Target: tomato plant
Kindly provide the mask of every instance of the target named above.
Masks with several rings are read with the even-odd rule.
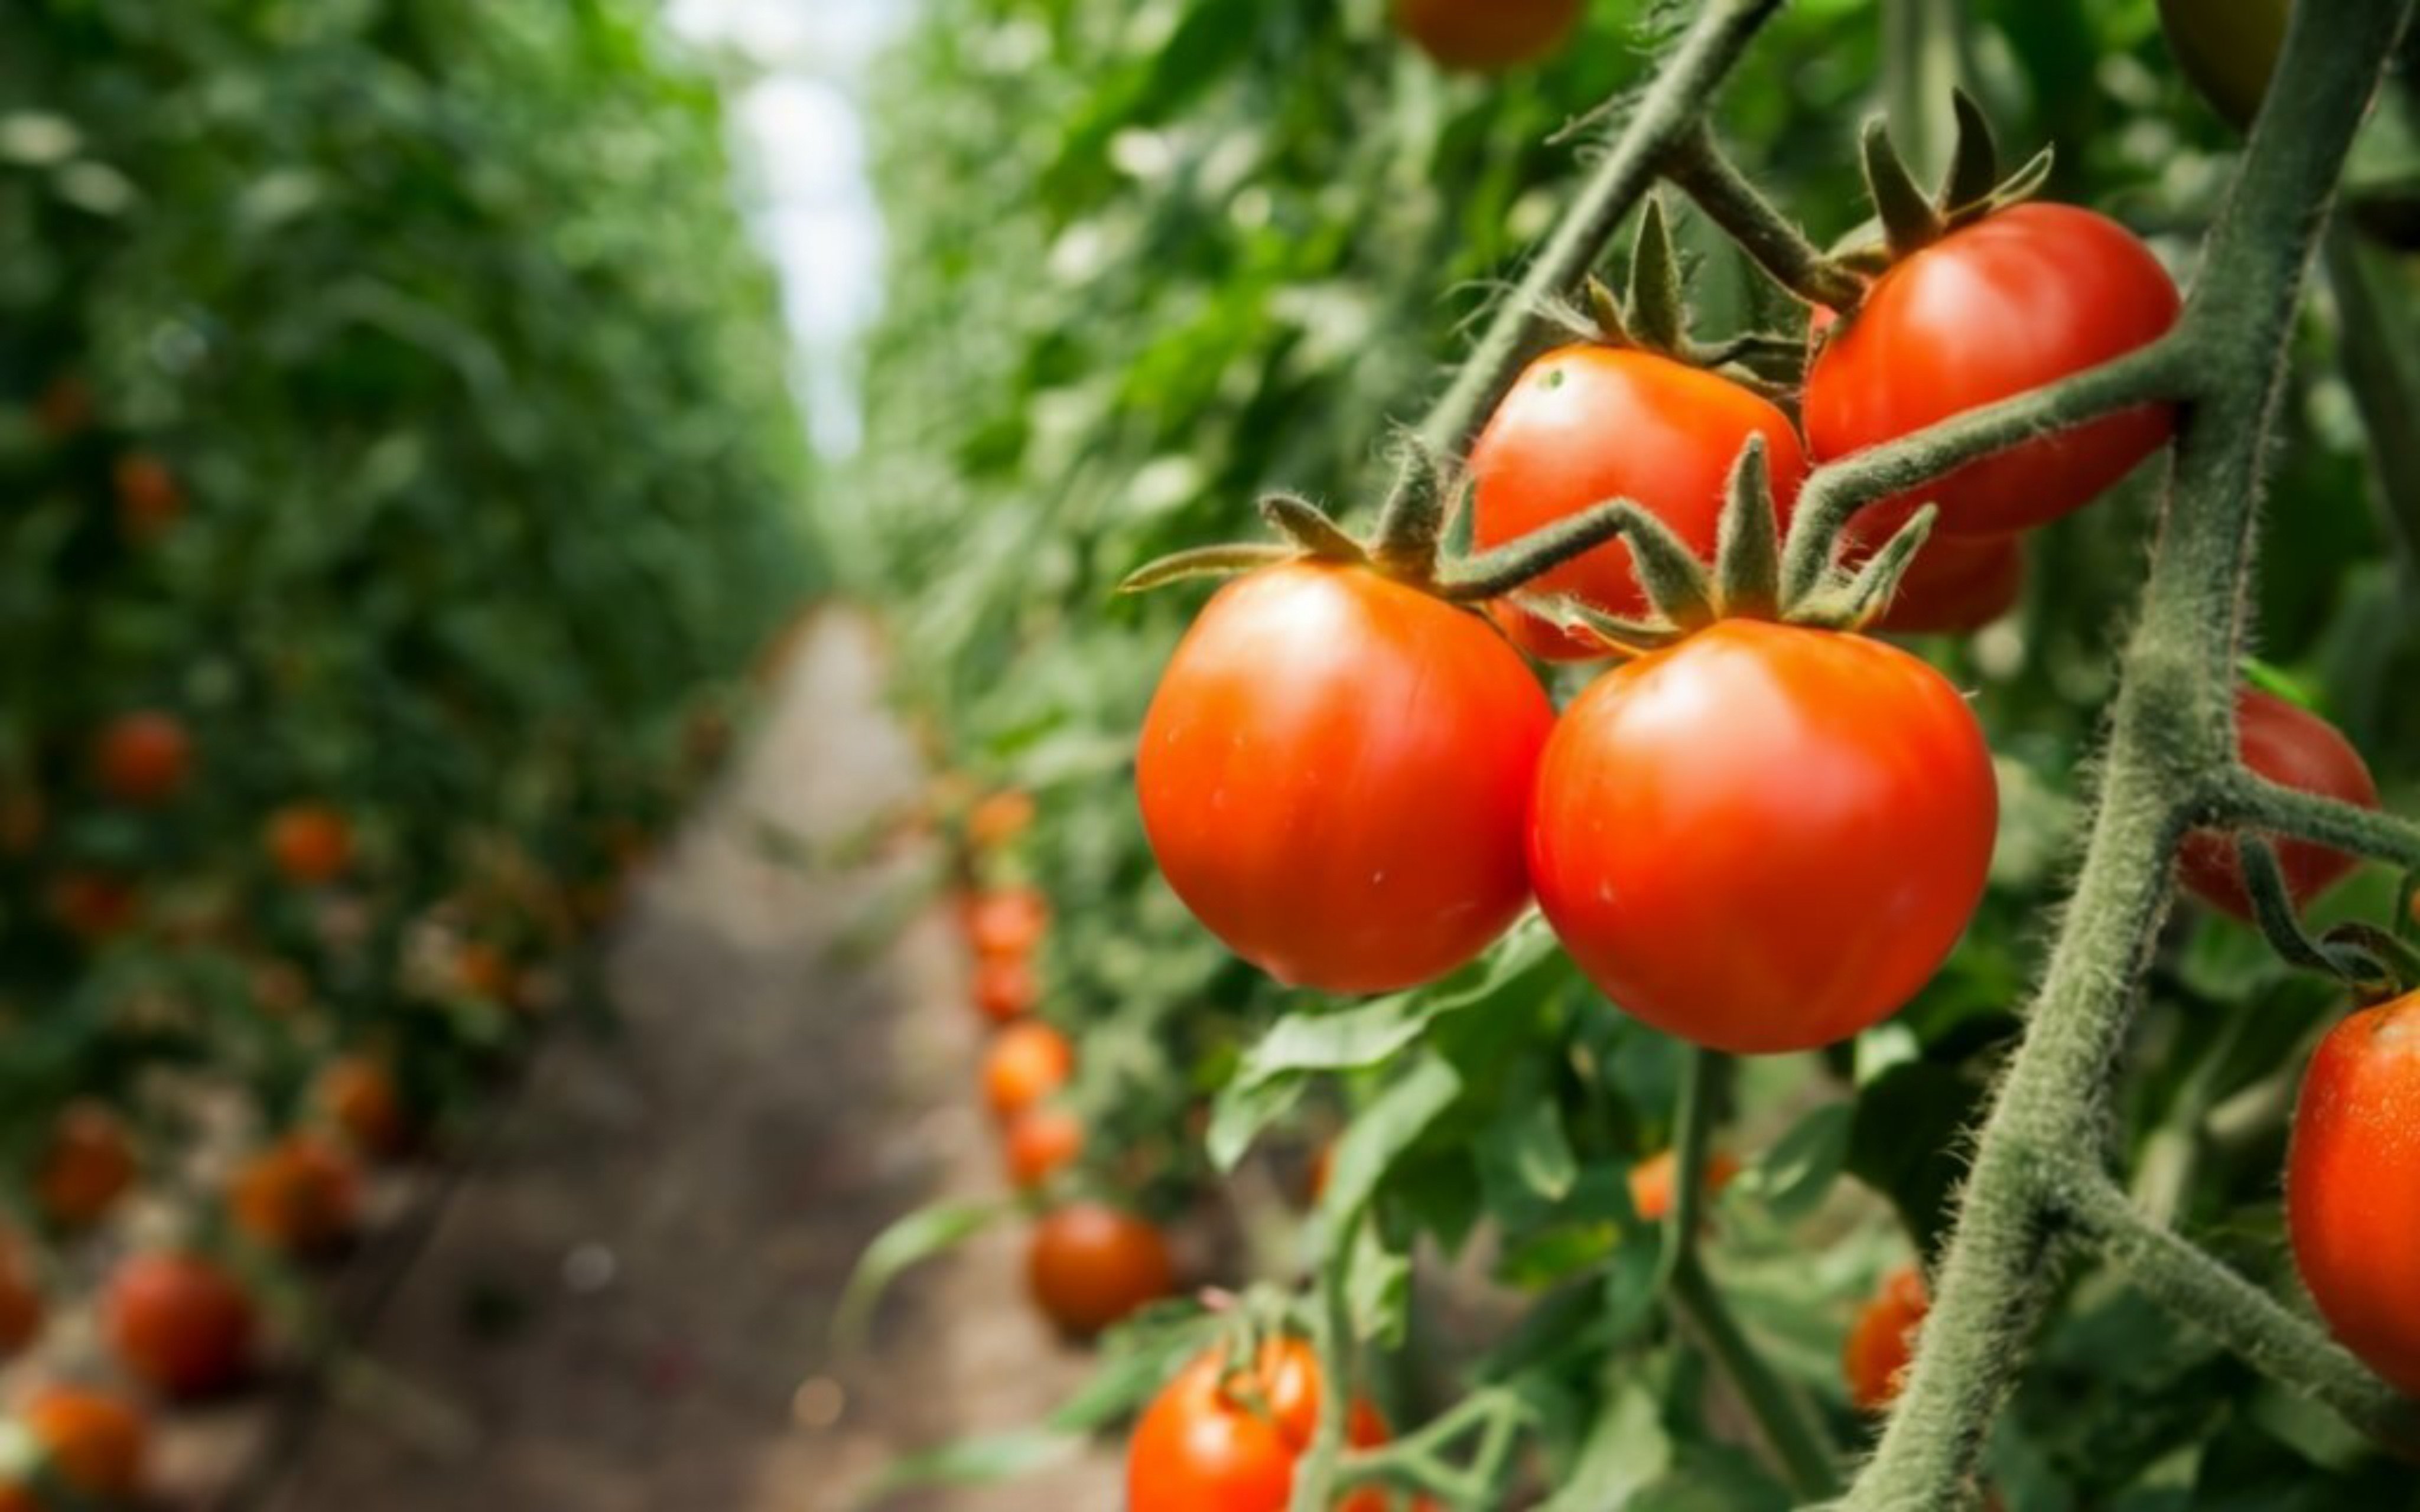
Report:
[[[1127,1504],[1176,1512],[1281,1512],[1289,1506],[1296,1460],[1311,1447],[1326,1387],[1319,1362],[1300,1338],[1278,1337],[1262,1342],[1249,1368],[1230,1369],[1225,1352],[1214,1350],[1187,1365],[1155,1397],[1138,1424],[1127,1451]],[[1384,1423],[1368,1402],[1357,1399],[1349,1405],[1347,1442],[1364,1447],[1384,1443],[1388,1436]],[[1386,1495],[1372,1489],[1338,1501],[1338,1512],[1388,1512]]]
[[[1223,588],[1202,611],[1163,673],[1140,733],[1136,782],[1145,830],[1169,886],[1228,947],[1282,981],[1341,993],[1378,992],[1426,981],[1467,961],[1501,933],[1529,898],[1520,839],[1539,750],[1553,716],[1542,688],[1509,643],[1482,619],[1366,570],[1299,563],[1257,572]]]
[[[2245,687],[2236,695],[2235,713],[2239,748],[2244,766],[2259,776],[2295,789],[2373,809],[2379,806],[2379,794],[2366,763],[2342,734],[2319,717],[2258,688]],[[2237,918],[2249,920],[2254,913],[2232,835],[2202,830],[2187,837],[2180,852],[2180,884],[2194,895]],[[2274,847],[2288,897],[2300,907],[2351,871],[2358,858],[2308,841],[2287,839]]]

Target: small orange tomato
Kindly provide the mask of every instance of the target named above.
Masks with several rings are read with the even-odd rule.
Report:
[[[1264,1340],[1249,1368],[1229,1367],[1224,1350],[1214,1349],[1195,1358],[1156,1396],[1136,1426],[1128,1449],[1127,1506],[1155,1512],[1284,1512],[1290,1502],[1295,1463],[1313,1443],[1326,1385],[1323,1370],[1311,1346],[1297,1337]],[[1348,1406],[1346,1440],[1355,1448],[1372,1448],[1388,1442],[1388,1424],[1366,1400],[1356,1398]],[[1336,1512],[1386,1512],[1406,1504],[1424,1512],[1435,1512],[1434,1504],[1422,1500],[1407,1504],[1372,1487],[1339,1500]]]
[[[1030,794],[1011,789],[993,793],[979,800],[969,811],[965,825],[968,843],[978,852],[995,852],[1011,844],[1030,827],[1035,816],[1035,804]]]
[[[1050,915],[1048,901],[1039,889],[1028,887],[996,888],[975,894],[967,901],[964,918],[968,939],[979,957],[988,961],[1020,961],[1030,957],[1047,932]]]
[[[409,1118],[391,1074],[380,1061],[356,1054],[333,1060],[320,1073],[313,1094],[319,1109],[354,1147],[374,1157],[393,1158],[407,1151],[413,1136]]]
[[[185,491],[173,471],[160,458],[147,454],[132,453],[118,458],[113,469],[119,533],[127,540],[139,545],[156,539],[176,524],[184,513],[187,501]]]
[[[1005,1162],[1011,1180],[1019,1190],[1036,1190],[1081,1153],[1085,1135],[1083,1124],[1071,1111],[1046,1105],[1032,1107],[1015,1117],[1007,1126],[1004,1148]]]
[[[1074,1068],[1074,1049],[1065,1037],[1050,1025],[1023,1019],[1003,1028],[992,1041],[984,1057],[982,1077],[987,1103],[995,1115],[1004,1120],[1027,1110],[1056,1092],[1068,1079]]]
[[[1585,0],[1395,0],[1394,14],[1398,29],[1444,69],[1493,73],[1541,60],[1560,48],[1577,25],[1585,8]]]
[[[1173,1262],[1160,1230],[1138,1216],[1102,1204],[1084,1202],[1059,1208],[1040,1220],[1029,1248],[1028,1275],[1032,1300],[1047,1319],[1063,1333],[1089,1338],[1174,1290]]]
[[[2420,1397],[2420,1268],[2412,1264],[2412,1239],[2420,1233],[2420,993],[2350,1015],[2329,1034],[2313,1056],[2296,1108],[2286,1182],[2287,1214],[2295,1260],[2304,1283],[2336,1337],[2383,1379],[2408,1396]]]
[[[95,745],[95,776],[103,792],[116,801],[134,807],[158,807],[178,795],[189,784],[194,765],[193,741],[182,721],[171,713],[145,709],[119,716],[103,728]]]
[[[271,818],[265,831],[265,846],[278,872],[289,882],[302,887],[332,882],[349,869],[352,856],[351,829],[344,815],[325,804],[299,803],[281,808]]]
[[[172,1398],[203,1396],[230,1387],[249,1374],[253,1362],[255,1321],[253,1305],[242,1288],[218,1266],[194,1255],[171,1252],[135,1254],[121,1263],[112,1278],[102,1303],[104,1331],[116,1356],[131,1375]]]
[[[91,946],[126,931],[135,922],[141,898],[132,885],[122,877],[96,870],[81,869],[62,872],[50,881],[45,899],[50,916],[63,928]]]
[[[1668,1149],[1650,1156],[1633,1165],[1627,1177],[1634,1209],[1639,1217],[1651,1223],[1662,1221],[1672,1210],[1677,1153]],[[1703,1178],[1707,1197],[1717,1196],[1740,1174],[1741,1163],[1728,1151],[1714,1150],[1707,1158]]]
[[[135,1496],[141,1488],[148,1435],[142,1416],[131,1404],[111,1394],[66,1386],[51,1386],[35,1395],[18,1414],[29,1436],[38,1445],[52,1479],[81,1497],[116,1503]],[[5,1495],[18,1498],[14,1505],[33,1510],[49,1506],[23,1487],[9,1487]],[[0,1508],[12,1504],[0,1496]]]
[[[502,1003],[509,1000],[516,976],[512,963],[499,948],[485,941],[470,940],[460,944],[455,955],[454,969],[457,987],[463,995],[487,1001]]]
[[[1039,998],[1039,981],[1032,965],[1025,961],[1006,959],[985,959],[978,963],[973,983],[975,1005],[987,1019],[999,1024],[1017,1019],[1032,1010]]]
[[[81,1101],[63,1109],[33,1172],[33,1189],[39,1208],[54,1225],[70,1229],[86,1227],[101,1219],[133,1183],[139,1167],[123,1119],[104,1104]]]
[[[227,1198],[237,1227],[271,1250],[298,1257],[322,1256],[339,1246],[352,1235],[359,1219],[361,1197],[359,1172],[353,1162],[333,1144],[304,1133],[287,1136],[246,1161],[232,1177]]]
[[[1920,1274],[1911,1266],[1886,1275],[1875,1297],[1862,1307],[1844,1348],[1843,1367],[1853,1401],[1864,1412],[1878,1412],[1888,1407],[1901,1389],[1903,1375],[1913,1357],[1915,1335],[1929,1310],[1929,1297]]]
[[[44,1319],[44,1305],[34,1263],[23,1238],[13,1233],[0,1235],[0,1360],[21,1353],[39,1333]]]

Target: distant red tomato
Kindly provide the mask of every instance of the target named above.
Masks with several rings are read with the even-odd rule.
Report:
[[[362,1198],[360,1171],[342,1149],[323,1138],[305,1134],[288,1136],[254,1156],[237,1170],[228,1187],[228,1203],[237,1226],[256,1242],[273,1250],[302,1257],[323,1256],[349,1240],[359,1223]]]
[[[186,493],[175,474],[159,457],[135,452],[118,458],[114,469],[117,522],[120,532],[127,540],[140,544],[155,539],[176,524],[186,509]]]
[[[1633,1165],[1627,1177],[1634,1211],[1643,1220],[1659,1223],[1670,1213],[1673,1202],[1677,1162],[1676,1151],[1667,1149]],[[1717,1150],[1709,1153],[1702,1175],[1707,1198],[1716,1196],[1738,1176],[1743,1167],[1737,1158],[1727,1151]]]
[[[342,875],[350,865],[352,854],[351,827],[342,813],[324,804],[298,803],[279,809],[269,820],[264,841],[273,863],[287,881],[304,886],[326,884]]]
[[[964,904],[964,920],[968,938],[978,956],[987,960],[1024,961],[1035,951],[1047,933],[1051,914],[1047,898],[1036,887],[1017,887],[996,888],[971,895]]]
[[[194,763],[193,742],[182,721],[170,713],[147,710],[122,715],[104,727],[95,748],[95,772],[102,791],[116,801],[137,807],[159,807],[180,794],[191,779]]]
[[[1078,1202],[1053,1210],[1037,1224],[1029,1247],[1028,1280],[1036,1306],[1063,1332],[1081,1338],[1094,1335],[1175,1290],[1173,1261],[1159,1229],[1134,1214],[1097,1203]]]
[[[1394,0],[1395,20],[1399,29],[1442,67],[1462,70],[1494,72],[1537,61],[1559,50],[1579,23],[1587,0]]]
[[[1843,1367],[1853,1401],[1863,1411],[1879,1413],[1898,1396],[1913,1354],[1916,1333],[1930,1310],[1930,1300],[1921,1275],[1912,1268],[1903,1268],[1885,1277],[1876,1296],[1860,1310],[1844,1349]]]
[[[1024,1111],[1010,1121],[1004,1135],[1004,1159],[1012,1182],[1021,1190],[1035,1190],[1045,1185],[1053,1175],[1078,1158],[1086,1134],[1080,1119],[1066,1109],[1040,1105]]]
[[[1028,1019],[1006,1026],[994,1037],[983,1058],[982,1076],[986,1102],[997,1118],[1010,1119],[1042,1102],[1066,1083],[1074,1069],[1074,1049],[1064,1035],[1049,1025]]]
[[[215,1264],[190,1254],[155,1252],[134,1255],[118,1265],[103,1302],[104,1328],[114,1351],[128,1372],[168,1396],[204,1396],[235,1385],[252,1369],[255,1324],[253,1305],[241,1288]]]
[[[1283,981],[1340,993],[1376,993],[1425,982],[1468,961],[1504,931],[1528,902],[1521,833],[1552,708],[1531,671],[1486,619],[1364,568],[1302,562],[1263,569],[1226,585],[1202,609],[1165,671],[1141,730],[1136,779],[1145,828],[1163,874],[1197,918],[1239,955]]]
[[[1038,979],[1031,964],[1018,960],[988,959],[978,963],[973,983],[973,996],[980,1012],[995,1023],[1005,1023],[1030,1012],[1038,1002],[1040,994]]]
[[[2059,204],[2025,203],[1994,212],[1892,266],[1875,281],[1854,316],[1830,330],[1808,370],[1803,402],[1806,434],[1818,460],[1839,458],[2106,363],[2156,340],[2174,325],[2181,304],[2173,281],[2149,249],[2128,230],[2091,211]],[[1872,537],[1928,500],[1940,504],[1939,532],[1953,535],[2001,535],[2044,523],[2088,503],[2164,443],[2174,429],[2174,407],[2155,404],[2021,443],[1872,510],[1860,525]]]
[[[1713,559],[1730,471],[1750,437],[1762,436],[1776,503],[1785,519],[1807,471],[1802,449],[1789,418],[1772,403],[1727,378],[1647,351],[1602,345],[1575,345],[1551,351],[1528,365],[1497,407],[1471,451],[1473,546],[1482,549],[1507,543],[1614,498],[1628,498],[1663,521],[1705,560]],[[1625,544],[1616,540],[1533,579],[1528,592],[1572,595],[1608,614],[1640,618],[1649,609]],[[1603,657],[1605,647],[1504,603],[1494,611],[1510,636],[1534,656],[1561,660]]]
[[[2380,795],[2367,766],[2348,740],[2327,721],[2291,702],[2250,687],[2239,689],[2236,705],[2239,745],[2242,761],[2252,771],[2282,785],[2371,809],[2380,807]],[[2231,833],[2205,829],[2187,836],[2180,850],[2180,884],[2204,902],[2247,922],[2255,916]],[[2277,840],[2273,843],[2288,894],[2298,909],[2358,866],[2356,857],[2301,840]]]
[[[40,1333],[46,1310],[33,1256],[22,1236],[13,1232],[0,1232],[0,1361],[22,1353]]]

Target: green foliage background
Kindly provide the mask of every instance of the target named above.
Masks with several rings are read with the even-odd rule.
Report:
[[[1652,1319],[1621,1168],[1665,1139],[1676,1061],[1670,1046],[1612,1012],[1526,933],[1459,983],[1349,1011],[1285,995],[1224,957],[1156,881],[1133,810],[1127,762],[1152,680],[1202,592],[1113,599],[1120,576],[1166,550],[1254,534],[1253,497],[1280,485],[1348,510],[1384,487],[1389,427],[1410,421],[1586,166],[1589,135],[1557,131],[1642,83],[1680,8],[1594,4],[1583,37],[1549,66],[1493,82],[1444,77],[1389,31],[1381,0],[935,0],[880,79],[878,171],[892,247],[887,311],[866,351],[867,446],[826,504],[853,572],[896,616],[904,699],[931,717],[953,762],[1039,791],[1044,817],[1014,865],[1044,883],[1059,907],[1046,1012],[1082,1030],[1081,1105],[1168,1212],[1214,1201],[1202,1141],[1169,1134],[1206,1100],[1211,1156],[1301,1146],[1346,1123],[1383,1180],[1379,1243],[1357,1266],[1357,1319],[1422,1411],[1482,1380],[1510,1382],[1540,1410],[1552,1507],[1774,1505],[1781,1493],[1706,1411],[1697,1354]],[[1850,1307],[1893,1254],[1935,1238],[1958,1171],[1957,1140],[2014,1027],[2070,850],[2071,808],[2143,559],[2154,492],[2148,475],[2037,538],[2024,611],[1970,643],[1928,645],[1977,697],[2001,759],[2007,817],[1992,894],[1968,943],[1912,1011],[1839,1055],[1751,1067],[1729,1137],[1761,1160],[1723,1211],[1722,1275],[1760,1339],[1855,1439],[1836,1361]],[[1993,1450],[1994,1476],[2020,1508],[2396,1504],[2401,1483],[2331,1427],[2105,1282],[2078,1283]],[[2185,913],[2170,933],[2141,1024],[2127,1113],[2138,1190],[2254,1273],[2290,1289],[2275,1213],[2284,1101],[2335,995],[2274,964],[2247,932]],[[2176,72],[2149,0],[1984,0],[1920,37],[1981,98],[2011,152],[2057,147],[2051,196],[2093,205],[2145,233],[2182,277],[2238,141]],[[2420,727],[2397,693],[2417,645],[2406,549],[2378,492],[2325,302],[2315,311],[2276,468],[2257,642],[2277,677],[2347,727],[2390,791],[2408,798]],[[1922,8],[1805,0],[1766,31],[1717,115],[1726,138],[1777,201],[1824,240],[1864,218],[1854,128],[1907,83],[1883,36]],[[1528,1317],[1509,1333],[1445,1338],[1406,1316],[1405,1255],[1458,1251],[1484,1216],[1493,1279]],[[1683,214],[1701,334],[1802,318],[1701,222]],[[2379,249],[2349,260],[2399,321],[2411,306],[2401,260]],[[2372,875],[2332,900],[2329,917],[2388,911],[2391,880]]]
[[[276,1106],[328,1038],[428,1044],[419,1074],[462,1080],[458,1056],[517,1032],[497,1009],[409,984],[413,931],[436,920],[533,962],[563,945],[572,900],[610,886],[624,854],[675,816],[707,765],[726,680],[818,572],[799,506],[808,473],[771,281],[741,232],[714,92],[666,62],[648,10],[622,0],[30,0],[0,9],[0,790],[47,810],[39,841],[0,862],[0,1001],[14,1020],[0,1074],[0,1130],[22,1142],[70,1091],[117,1088],[160,1058],[209,1058],[256,1081]],[[199,775],[180,802],[147,815],[103,803],[88,779],[91,736],[107,717],[138,706],[175,711],[194,733]],[[360,830],[365,859],[341,898],[357,929],[270,878],[258,838],[271,808],[302,797],[336,805]],[[52,925],[45,889],[78,868],[138,878],[148,926],[94,954]],[[153,544],[130,542],[114,522],[113,471],[132,455],[163,460],[187,496],[183,517]],[[246,973],[274,961],[302,967],[329,1021],[300,1029],[261,1013]],[[66,395],[89,412],[78,424],[44,417]]]

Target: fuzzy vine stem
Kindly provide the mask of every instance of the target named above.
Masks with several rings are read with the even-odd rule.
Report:
[[[1725,154],[1702,117],[1676,139],[1666,163],[1667,176],[1779,285],[1811,303],[1846,313],[1863,298],[1864,281],[1849,269],[1824,256],[1796,224],[1779,212]]]
[[[2124,1199],[2063,1177],[2081,1125],[2108,1144],[2112,1081],[2155,933],[2168,907],[2175,845],[2209,810],[2209,773],[2232,770],[2234,663],[2253,545],[2262,455],[2288,361],[2294,314],[2347,148],[2406,17],[2405,0],[2347,0],[2331,8],[2297,7],[2263,115],[2206,248],[2201,276],[2176,332],[2157,346],[2187,389],[2161,533],[2112,714],[2084,859],[2023,1039],[1984,1124],[1908,1381],[1876,1451],[1844,1502],[1857,1512],[1932,1512],[1975,1503],[1974,1469],[1992,1418],[2013,1386],[2024,1347],[2045,1304],[2055,1237],[2063,1223],[2079,1223],[2146,1291],[2220,1323],[2262,1368],[2306,1394],[2353,1408],[2340,1361],[2269,1328],[2281,1311],[2199,1252],[2149,1226],[2118,1222]],[[2411,838],[2325,806],[2286,803],[2240,779],[2226,785],[2246,817],[2293,833],[2326,830],[2384,849]]]

